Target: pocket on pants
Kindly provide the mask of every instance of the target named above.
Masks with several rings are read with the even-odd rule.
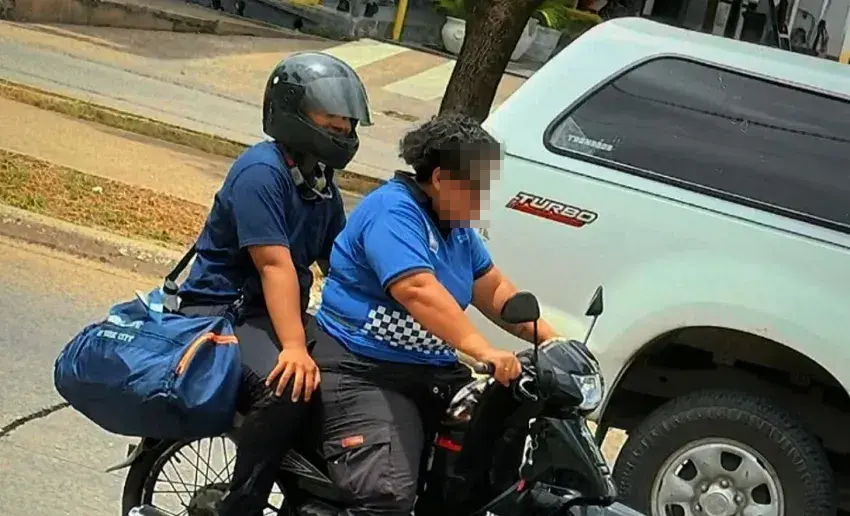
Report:
[[[392,437],[390,425],[381,423],[376,423],[359,428],[352,426],[350,431],[329,438],[323,444],[323,453],[326,459],[330,478],[344,494],[348,503],[385,498],[393,494],[392,477]]]

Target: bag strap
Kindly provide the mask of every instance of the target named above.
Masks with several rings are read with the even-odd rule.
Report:
[[[161,313],[163,309],[171,313],[177,312],[179,308],[179,303],[177,296],[179,289],[177,284],[177,280],[180,275],[186,268],[197,253],[197,242],[195,242],[169,273],[165,276],[162,291],[162,298],[149,299],[148,307],[159,307],[160,312],[158,315],[154,309],[152,315],[158,322],[161,320]],[[232,324],[235,324],[242,315],[242,307],[245,301],[244,295],[240,293],[240,297],[228,306],[227,312]]]
[[[163,292],[167,295],[176,295],[178,292],[178,287],[176,282],[181,273],[185,270],[191,260],[192,260],[196,253],[196,243],[194,243],[187,252],[178,262],[172,270],[165,277],[163,288]]]
[[[179,276],[185,269],[196,253],[196,244],[193,244],[189,249],[185,255],[180,259],[171,272],[166,275],[166,279],[173,281],[176,281]]]

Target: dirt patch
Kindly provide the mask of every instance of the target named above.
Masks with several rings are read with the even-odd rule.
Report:
[[[124,236],[183,246],[191,244],[198,235],[208,211],[207,207],[145,188],[128,185],[56,165],[21,154],[0,150],[0,203],[79,225],[99,228]]]

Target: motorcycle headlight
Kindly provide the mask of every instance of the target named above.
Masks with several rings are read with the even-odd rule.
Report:
[[[590,411],[594,410],[601,404],[603,396],[604,390],[603,382],[601,376],[597,374],[589,375],[577,375],[573,374],[572,378],[578,385],[584,401],[576,408],[583,411]]]

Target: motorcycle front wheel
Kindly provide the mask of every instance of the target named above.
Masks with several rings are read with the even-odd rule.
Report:
[[[235,442],[224,436],[194,440],[168,441],[160,442],[145,452],[131,465],[125,480],[122,499],[122,515],[127,516],[132,508],[146,504],[174,516],[217,516],[211,510],[223,497],[231,480],[236,454]],[[289,511],[283,498],[282,489],[279,482],[273,489],[263,516],[289,516]]]

